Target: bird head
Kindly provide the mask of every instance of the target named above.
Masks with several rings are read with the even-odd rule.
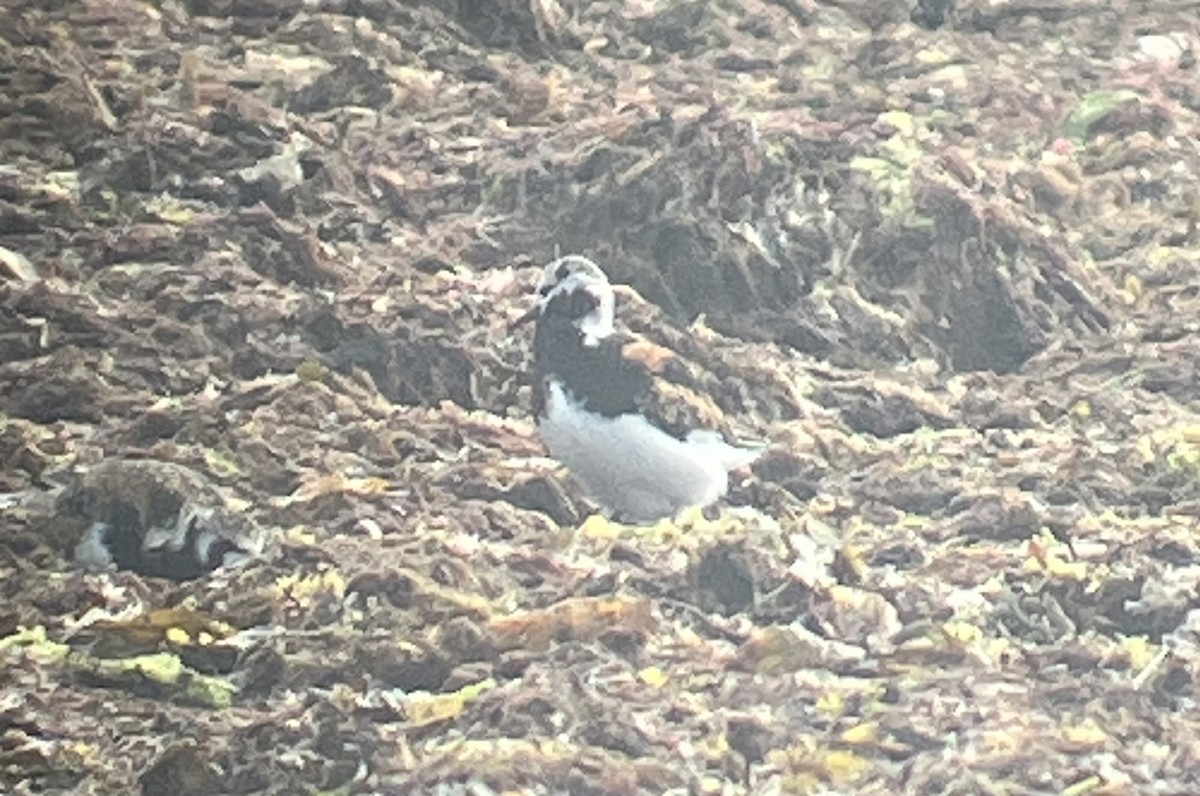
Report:
[[[567,255],[554,260],[545,267],[539,284],[537,303],[513,325],[537,318],[551,318],[569,321],[579,332],[585,345],[595,345],[599,340],[612,334],[615,310],[614,292],[603,270],[588,258],[578,255]]]

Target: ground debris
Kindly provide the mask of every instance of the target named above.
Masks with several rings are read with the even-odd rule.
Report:
[[[0,9],[0,660],[0,790],[16,793],[912,793],[1195,792],[1200,485],[1200,127],[1194,10],[1185,4],[1112,2],[566,2],[13,2]],[[595,258],[618,285],[618,319],[648,364],[687,376],[669,399],[769,445],[720,510],[638,529],[603,519],[545,451],[530,420],[529,334],[512,325],[528,308],[541,265],[561,251]]]

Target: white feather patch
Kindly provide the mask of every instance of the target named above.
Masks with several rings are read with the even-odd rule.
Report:
[[[694,432],[682,441],[653,426],[645,417],[632,413],[609,418],[584,409],[556,378],[547,382],[545,416],[538,422],[539,433],[553,456],[565,465],[582,486],[612,516],[628,522],[652,522],[675,515],[683,508],[705,506],[721,498],[728,490],[728,471],[749,464],[760,451],[735,448],[709,432]]]

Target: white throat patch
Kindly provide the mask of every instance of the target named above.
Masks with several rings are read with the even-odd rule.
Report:
[[[581,334],[583,344],[590,347],[598,345],[600,341],[614,333],[614,312],[612,292],[608,290],[606,295],[601,295],[599,306],[594,310],[577,321],[576,325]]]

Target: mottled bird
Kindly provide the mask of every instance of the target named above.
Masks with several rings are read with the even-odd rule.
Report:
[[[56,513],[71,527],[82,526],[74,551],[76,561],[87,570],[98,571],[113,567],[132,570],[144,575],[182,580],[197,578],[223,565],[242,561],[262,552],[265,540],[262,530],[242,512],[230,507],[219,490],[203,474],[177,463],[145,459],[112,459],[107,459],[68,479],[73,483],[59,495]]]

